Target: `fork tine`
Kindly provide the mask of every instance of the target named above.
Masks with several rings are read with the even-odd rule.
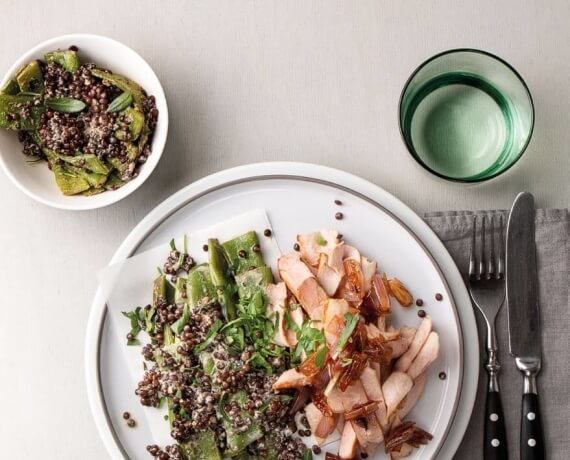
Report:
[[[501,213],[499,221],[499,229],[498,252],[498,258],[499,256],[498,269],[497,278],[500,279],[504,278],[505,268],[504,270],[505,264],[504,239],[503,238],[503,216]]]
[[[490,247],[488,265],[487,279],[491,279],[495,278],[495,254],[494,241],[495,237],[494,226],[494,215],[491,215],[490,220],[490,227],[489,232],[490,234],[489,239]]]
[[[476,235],[477,221],[477,217],[475,214],[473,218],[472,231],[472,236],[470,256],[469,263],[469,277],[472,278],[476,277],[476,258],[475,254],[476,248]]]
[[[485,261],[486,260],[485,253],[485,228],[486,216],[482,216],[481,221],[481,238],[479,264],[479,269],[478,278],[480,279],[485,278],[486,274],[486,270]]]

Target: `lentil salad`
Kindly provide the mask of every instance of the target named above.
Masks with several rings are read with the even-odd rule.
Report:
[[[64,195],[91,195],[118,188],[137,176],[140,168],[146,161],[151,152],[152,139],[158,119],[158,110],[153,96],[149,96],[136,82],[90,63],[81,63],[77,47],[73,46],[66,50],[55,50],[44,55],[44,59],[31,61],[13,76],[0,91],[0,128],[17,131],[24,153],[31,163],[46,163],[54,175],[56,183]]]
[[[209,263],[196,265],[184,246],[179,251],[172,240],[170,253],[154,282],[152,304],[123,313],[129,320],[131,329],[127,336],[127,345],[140,345],[139,332],[144,330],[150,339],[141,349],[146,370],[135,391],[143,407],[167,407],[171,438],[176,442],[169,446],[147,445],[149,455],[162,460],[220,459],[225,458],[290,460],[312,458],[312,452],[295,433],[310,436],[310,430],[299,432],[295,420],[295,391],[275,391],[273,386],[279,374],[294,364],[286,347],[275,344],[273,340],[279,319],[275,314],[267,313],[270,301],[264,288],[274,282],[271,268],[264,263],[256,233],[252,231],[224,243],[211,239],[207,243]]]
[[[406,417],[421,397],[427,378],[426,370],[439,356],[439,337],[425,311],[419,326],[396,328],[388,323],[392,298],[403,308],[409,308],[415,300],[402,281],[377,272],[377,263],[362,254],[333,229],[298,235],[295,250],[278,258],[277,267],[281,281],[275,281],[271,268],[264,263],[257,233],[252,231],[224,243],[212,238],[205,247],[209,262],[197,265],[187,251],[185,239],[180,251],[171,240],[171,250],[154,283],[152,304],[123,313],[130,321],[131,329],[127,336],[127,345],[139,345],[138,332],[145,331],[151,340],[141,348],[146,370],[135,392],[143,406],[167,407],[170,435],[177,442],[169,446],[147,445],[147,451],[159,460],[230,459],[305,460],[321,453],[335,433],[340,434],[339,454],[326,451],[326,458],[345,460],[373,455],[381,444],[392,459],[404,457],[433,437]],[[311,435],[316,444],[308,448],[302,439]]]

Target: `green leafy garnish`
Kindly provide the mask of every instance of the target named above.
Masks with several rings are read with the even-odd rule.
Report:
[[[358,314],[353,314],[348,312],[344,315],[345,321],[345,325],[337,343],[335,350],[333,354],[333,359],[337,358],[339,353],[343,350],[357,325],[358,325],[360,318]]]
[[[145,321],[145,331],[150,334],[154,333],[156,325],[156,320],[154,317],[156,312],[156,308],[152,305],[151,308],[147,310],[145,309],[144,317]]]
[[[310,354],[314,352],[322,345],[326,344],[326,339],[323,329],[312,327],[312,324],[316,321],[305,319],[300,330],[297,325],[294,326],[300,331],[296,333],[298,341],[293,354],[294,358],[300,359],[303,351],[307,354]]]
[[[171,325],[171,329],[177,334],[180,335],[184,327],[188,322],[190,317],[190,312],[189,305],[185,302],[183,309],[183,313],[181,317],[175,322]]]
[[[127,340],[127,345],[131,346],[140,344],[140,341],[136,337],[141,330],[140,322],[141,318],[140,317],[141,307],[137,307],[135,310],[128,312],[122,312],[123,316],[127,317],[130,321],[131,329],[129,333],[134,337]]]
[[[222,322],[217,319],[213,326],[209,330],[205,340],[194,348],[194,352],[196,355],[200,353],[208,347],[212,343],[218,332],[222,326]]]
[[[132,93],[129,91],[125,91],[114,99],[109,105],[107,111],[109,113],[118,112],[123,110],[131,105],[133,100]]]
[[[347,367],[351,365],[353,361],[353,359],[351,358],[343,358],[341,361],[341,367]]]
[[[315,240],[318,245],[323,246],[327,245],[327,240],[323,237],[321,233],[317,233],[315,237]]]
[[[328,349],[324,344],[317,352],[315,359],[315,363],[318,368],[323,368],[326,362],[326,358],[328,351]]]
[[[45,105],[54,110],[65,113],[75,113],[80,112],[86,108],[86,104],[82,101],[77,99],[64,97],[62,98],[49,98],[45,100]]]

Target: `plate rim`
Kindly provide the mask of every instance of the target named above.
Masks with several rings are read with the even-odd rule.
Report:
[[[462,361],[459,387],[454,405],[452,421],[446,428],[444,438],[436,453],[437,458],[452,458],[465,433],[475,401],[479,370],[479,345],[474,313],[471,308],[458,309],[460,305],[470,305],[466,287],[454,261],[443,244],[423,219],[397,198],[380,187],[362,178],[340,170],[315,164],[295,162],[265,162],[245,165],[223,170],[205,177],[184,187],[158,204],[139,222],[123,240],[111,258],[110,263],[115,263],[132,255],[156,229],[179,210],[193,201],[216,190],[249,180],[278,179],[308,180],[342,189],[359,197],[382,209],[404,227],[423,248],[439,273],[450,295],[455,311],[456,320],[459,324],[460,353]],[[105,303],[101,290],[97,288],[88,319],[85,347],[85,374],[88,397],[92,414],[100,436],[110,456],[119,459],[129,458],[118,439],[109,417],[101,384],[99,360],[101,339],[106,317]]]

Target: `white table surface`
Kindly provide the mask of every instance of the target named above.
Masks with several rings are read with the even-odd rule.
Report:
[[[141,189],[117,205],[93,212],[62,212],[37,204],[17,190],[4,175],[0,175],[0,284],[2,315],[0,322],[0,457],[8,459],[103,459],[108,458],[90,415],[84,383],[84,334],[91,300],[96,288],[95,271],[105,265],[122,239],[149,210],[184,185],[220,169],[252,162],[275,160],[307,161],[341,168],[377,183],[421,213],[433,210],[506,208],[520,189],[534,192],[539,207],[567,207],[570,201],[570,26],[569,1],[391,1],[216,1],[102,0],[87,2],[64,0],[2,0],[0,19],[0,72],[4,72],[20,54],[48,37],[74,32],[90,32],[110,36],[134,48],[150,63],[163,83],[170,107],[170,131],[166,151],[155,173]],[[457,186],[434,179],[419,169],[407,154],[399,135],[396,111],[402,84],[417,65],[439,51],[457,47],[477,47],[499,54],[519,70],[530,87],[536,106],[535,133],[526,154],[509,173],[484,185]]]

